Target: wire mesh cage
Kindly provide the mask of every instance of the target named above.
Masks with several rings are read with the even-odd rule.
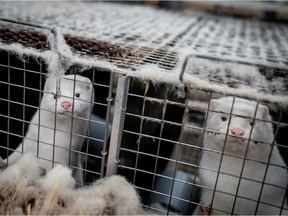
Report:
[[[38,108],[41,112],[40,103],[44,91],[43,89],[47,74],[46,64],[43,60],[27,56],[24,61],[5,51],[1,51],[1,123],[1,138],[3,142],[1,150],[1,157],[6,158],[21,142],[27,132],[30,121]],[[93,86],[95,93],[95,97],[93,100],[93,109],[92,114],[89,118],[89,127],[88,134],[85,134],[85,141],[81,151],[85,153],[82,159],[85,170],[85,177],[89,183],[96,178],[104,175],[104,166],[102,169],[100,164],[104,164],[105,159],[102,154],[106,151],[106,144],[109,139],[109,125],[106,121],[106,113],[110,113],[110,99],[112,96],[112,87],[113,81],[111,71],[102,69],[92,69],[81,71],[81,75],[93,80]],[[72,66],[65,74],[77,74],[81,70],[79,66]],[[92,160],[98,166],[90,166]],[[94,130],[95,126],[101,133]],[[92,150],[93,154],[89,154]],[[97,80],[95,77],[97,74]]]
[[[121,88],[125,94],[121,101],[121,120],[117,126],[120,136],[116,153],[116,160],[114,165],[115,173],[125,175],[138,189],[141,195],[144,206],[158,213],[179,214],[192,214],[200,203],[203,213],[238,214],[242,212],[260,214],[264,213],[279,214],[286,211],[287,205],[285,204],[287,167],[284,161],[287,150],[284,134],[287,129],[286,111],[271,103],[256,102],[251,104],[250,100],[232,97],[220,93],[185,87],[179,89],[166,83],[161,89],[161,83],[156,87],[150,82],[139,82],[132,77],[127,80]],[[277,193],[278,201],[272,202],[265,198],[271,193]],[[220,100],[219,105],[222,109],[210,108],[214,99]],[[267,119],[263,119],[255,107],[260,110],[265,109]],[[211,199],[205,203],[198,197],[207,196]],[[205,183],[203,178],[212,180]],[[243,210],[242,205],[246,205],[247,209]],[[210,191],[210,195],[206,196],[206,191]],[[281,176],[273,179],[272,175]],[[226,127],[221,123],[226,121]],[[225,199],[225,205],[220,203]],[[229,103],[230,107],[223,108]],[[213,117],[216,112],[218,118]],[[274,120],[270,119],[270,113]]]
[[[26,137],[34,115],[41,107],[42,96],[48,93],[60,102],[61,94],[45,90],[45,84],[51,75],[72,75],[80,75],[89,79],[93,87],[93,95],[88,101],[92,106],[90,115],[85,117],[73,116],[86,122],[76,126],[83,127],[87,124],[86,134],[77,134],[70,128],[69,137],[80,137],[83,143],[81,149],[74,149],[71,144],[66,150],[71,154],[76,152],[79,157],[80,165],[68,163],[71,168],[82,173],[84,182],[79,183],[88,185],[97,179],[116,174],[123,176],[135,187],[141,198],[143,208],[151,213],[166,214],[287,214],[287,147],[286,134],[288,129],[287,112],[287,54],[287,26],[251,20],[230,18],[197,12],[174,13],[160,10],[158,14],[153,9],[136,6],[131,12],[129,7],[102,3],[88,6],[84,3],[76,3],[64,12],[62,7],[47,6],[41,15],[34,14],[38,6],[16,3],[25,8],[19,16],[24,20],[13,21],[4,19],[0,27],[0,112],[1,125],[0,129],[1,143],[0,152],[3,159],[8,157]],[[2,15],[16,16],[18,10],[7,3]],[[79,99],[76,93],[78,80],[73,76],[72,103]],[[48,161],[56,164],[56,150]],[[23,11],[32,7],[29,20]],[[67,13],[74,15],[66,22],[62,22]],[[79,19],[79,10],[85,11],[83,19]],[[49,25],[61,27],[62,34]],[[51,72],[54,56],[57,64]],[[49,26],[37,24],[38,19]],[[56,127],[51,130],[63,132]],[[37,140],[38,147],[41,142]]]

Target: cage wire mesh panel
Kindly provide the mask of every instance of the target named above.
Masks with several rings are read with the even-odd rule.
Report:
[[[81,161],[87,184],[104,175],[107,167],[108,176],[113,173],[125,176],[138,190],[145,208],[160,214],[191,214],[201,210],[202,213],[243,214],[265,213],[276,214],[284,213],[287,206],[285,199],[286,183],[279,180],[287,181],[287,140],[285,135],[288,128],[287,108],[288,32],[287,25],[256,20],[229,18],[196,11],[185,11],[181,13],[153,9],[148,7],[113,4],[72,2],[74,4],[36,2],[32,4],[20,2],[3,2],[0,16],[60,27],[66,43],[70,46],[74,56],[82,60],[70,68],[67,73],[78,73],[89,78],[93,84],[95,96],[93,110],[93,114],[89,119],[89,130],[82,151]],[[21,60],[4,49],[1,53],[1,123],[1,136],[5,142],[0,154],[4,159],[9,149],[14,149],[24,136],[30,121],[39,104],[47,71],[45,63],[39,58],[26,57]],[[17,43],[22,45],[22,49],[33,50],[40,54],[51,49],[47,40],[47,34],[41,30],[17,26],[1,22],[0,31],[1,46],[11,47]],[[238,97],[257,100],[256,107],[270,112],[272,120],[265,115],[259,117],[257,111],[238,114]],[[230,110],[219,110],[214,99],[235,95]],[[273,133],[265,141],[255,135],[261,129],[260,125],[267,127],[273,126]],[[224,114],[214,125],[221,125],[222,121],[228,124],[221,132],[209,125],[210,116]],[[142,78],[143,66],[156,65],[155,76]],[[90,69],[85,68],[87,59],[97,62],[104,62],[106,67],[101,68],[88,65]],[[215,143],[219,138],[221,149],[207,145],[209,135],[214,137]],[[233,144],[248,148],[230,152],[231,139]],[[268,192],[279,195],[272,201],[265,199]],[[183,82],[164,79],[179,74]],[[254,145],[256,149],[262,148],[261,158],[251,150]],[[253,196],[243,190],[243,186],[255,189]],[[226,168],[230,160],[236,163],[232,171]],[[160,68],[167,72],[159,79]],[[114,108],[110,110],[112,95],[115,103]],[[231,179],[232,185],[227,184],[224,179]],[[215,159],[202,162],[207,156]],[[247,205],[243,212],[238,207]],[[113,126],[108,114],[113,117]],[[39,8],[46,8],[39,14]],[[112,141],[109,146],[110,132]],[[210,166],[209,161],[217,167]]]
[[[25,56],[20,59],[16,56],[8,52],[1,50],[1,137],[2,141],[1,146],[1,157],[6,158],[21,142],[25,137],[31,120],[39,106],[43,92],[43,88],[47,74],[47,65],[39,58],[35,59],[34,57]],[[80,74],[92,80],[95,93],[95,97],[93,101],[93,111],[89,121],[88,134],[84,134],[85,140],[82,149],[81,160],[84,170],[84,177],[87,184],[92,182],[96,179],[104,176],[105,157],[102,156],[106,151],[106,146],[110,135],[109,122],[106,121],[107,113],[110,113],[110,100],[112,93],[112,85],[113,81],[111,77],[111,71],[103,69],[92,69],[79,72],[81,67],[73,66],[68,70],[66,74]]]
[[[88,184],[105,175],[105,170],[106,158],[107,150],[110,138],[111,128],[111,124],[109,120],[110,117],[113,86],[113,76],[111,71],[109,70],[98,68],[93,68],[93,69],[82,71],[78,74],[80,74],[91,79],[93,84],[94,90],[94,98],[92,115],[91,115],[86,139],[82,147],[81,162],[83,166],[83,170],[86,183]]]
[[[139,189],[145,205],[159,213],[177,213],[188,214],[194,211],[193,203],[199,203],[197,195],[200,189],[213,191],[212,201],[208,204],[200,203],[209,208],[212,206],[212,213],[229,214],[242,212],[263,214],[267,212],[280,214],[281,209],[285,212],[286,208],[287,166],[285,165],[287,148],[286,140],[284,134],[287,129],[287,110],[277,106],[277,104],[260,102],[259,108],[267,107],[267,118],[270,112],[273,119],[261,119],[252,109],[247,113],[245,106],[240,109],[242,113],[237,109],[248,101],[235,104],[234,110],[225,111],[223,116],[223,110],[217,111],[220,120],[214,119],[217,123],[212,122],[212,125],[217,125],[216,129],[211,129],[211,124],[208,128],[206,120],[208,114],[215,111],[209,109],[210,100],[217,98],[224,97],[227,95],[190,88],[175,103],[175,91],[173,87],[174,98],[169,97],[169,85],[162,86],[160,101],[151,83],[141,90],[133,90],[133,79],[132,79],[125,98],[126,103],[123,115],[124,123],[118,162],[118,173],[127,176]],[[202,170],[209,170],[210,174],[206,178],[215,178],[215,185],[204,185],[197,177]],[[199,163],[205,151],[212,155],[211,163],[217,163],[216,167]],[[214,136],[212,142],[217,143],[216,147],[203,146],[203,136],[210,133]],[[232,127],[226,132],[227,128],[217,128],[221,121],[227,121]],[[277,201],[266,199],[267,193],[277,195]],[[166,108],[172,104],[170,111],[174,114],[172,119],[166,119],[170,114]],[[225,201],[226,208],[220,208],[217,200]],[[224,140],[219,138],[219,133],[228,137]],[[227,169],[227,162],[229,167],[229,160],[236,161]],[[153,93],[151,99],[147,92],[151,89]],[[245,192],[245,188],[252,191],[253,195]],[[280,149],[280,154],[274,154],[276,148]],[[137,106],[138,110],[133,110],[133,104]],[[247,205],[244,212],[241,205]],[[274,129],[274,134],[272,134],[272,124]],[[180,128],[181,134],[176,132]],[[229,185],[230,180],[235,183]],[[170,136],[164,135],[166,131]],[[151,110],[157,110],[150,114]],[[269,135],[263,135],[263,131]],[[225,183],[223,179],[229,179]],[[244,126],[242,121],[247,122]],[[247,148],[244,144],[249,143]],[[238,130],[243,132],[237,134]],[[152,159],[153,163],[149,164]]]
[[[258,121],[259,117],[257,112],[257,120],[252,123],[254,112],[243,109],[247,105],[245,100],[239,103],[240,98],[235,98],[235,106],[231,111],[227,105],[232,101],[217,102],[215,107],[211,105],[212,99],[224,97],[227,99],[226,95],[207,92],[191,89],[190,93],[192,98],[189,102],[188,109],[188,117],[183,131],[181,151],[186,153],[186,157],[179,157],[181,168],[190,172],[199,174],[200,179],[201,195],[200,204],[206,206],[202,209],[205,213],[216,214],[263,214],[267,213],[276,214],[280,214],[282,209],[284,215],[287,208],[286,200],[287,174],[287,167],[283,160],[287,161],[287,157],[285,157],[287,150],[286,140],[281,133],[287,130],[287,120],[282,118],[282,114],[288,111],[279,109],[272,104],[262,102],[265,106],[269,107],[270,113],[273,117],[274,121],[270,121],[264,123],[262,118]],[[273,194],[277,194],[275,200],[267,199],[267,194]],[[266,130],[273,125],[274,131],[272,135],[272,129]],[[281,154],[276,154],[276,145]],[[259,105],[260,110],[263,105]],[[189,159],[187,151],[191,157]],[[244,210],[242,206],[246,206]]]
[[[155,178],[155,174],[164,171],[181,131],[181,122],[184,111],[184,106],[179,106],[185,99],[185,89],[182,89],[182,95],[174,95],[175,87],[166,83],[154,84],[151,82],[143,82],[136,79],[129,79],[129,86],[126,98],[126,103],[125,118],[119,157],[118,174],[124,175],[136,185],[139,189],[144,202],[148,202],[151,190],[153,190]]]
[[[28,56],[25,57],[26,61],[22,61],[13,55],[5,51],[1,50],[1,134],[2,146],[7,146],[7,148],[1,148],[1,157],[6,158],[10,148],[14,150],[21,141],[27,130],[27,128],[32,117],[38,107],[41,96],[41,90],[43,87],[44,81],[44,77],[47,71],[41,59],[36,60]]]

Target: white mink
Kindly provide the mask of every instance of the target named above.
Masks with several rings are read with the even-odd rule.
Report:
[[[8,158],[7,162],[10,164],[14,162],[21,157],[22,153],[30,152],[35,156],[37,156],[40,165],[49,170],[56,164],[70,165],[73,167],[81,167],[78,153],[84,140],[83,135],[87,134],[86,133],[92,107],[93,95],[93,86],[89,78],[77,75],[67,75],[59,78],[53,77],[48,77],[45,83],[43,95],[41,102],[40,107],[34,115],[29,126],[29,128],[23,141],[18,147]],[[82,171],[76,168],[74,171],[74,176],[79,184],[83,183]]]
[[[235,98],[232,112],[233,97],[224,97],[217,99],[212,99],[210,103],[209,112],[207,118],[207,130],[204,135],[202,157],[200,161],[199,175],[201,179],[202,184],[209,189],[202,189],[201,200],[201,204],[211,207],[212,214],[280,214],[282,203],[285,198],[285,189],[287,186],[287,172],[285,163],[282,158],[277,147],[272,144],[274,140],[273,128],[268,107],[263,105],[259,104],[257,109],[255,121],[253,119],[257,106],[257,102],[239,98]],[[257,203],[258,199],[260,202],[256,213]],[[286,199],[283,207],[287,209]],[[221,152],[224,152],[223,157],[221,162]],[[265,180],[264,178],[267,167],[269,163]],[[284,209],[281,214],[288,213]],[[213,196],[213,189],[217,190]],[[245,156],[246,148],[248,154]],[[271,152],[271,157],[269,162],[269,156]],[[227,134],[226,144],[225,144],[226,134]],[[220,172],[217,177],[218,169]],[[235,115],[229,115],[230,112]],[[263,185],[263,191],[260,190]],[[242,177],[241,173],[243,167]],[[234,201],[235,205],[233,210]],[[236,192],[238,187],[238,193]]]

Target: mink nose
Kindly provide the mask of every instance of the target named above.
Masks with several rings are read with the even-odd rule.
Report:
[[[240,137],[243,136],[245,132],[244,131],[243,129],[239,128],[233,128],[230,130],[232,134],[233,135]]]
[[[64,110],[68,110],[71,105],[73,105],[68,101],[63,101],[61,104],[61,105]]]

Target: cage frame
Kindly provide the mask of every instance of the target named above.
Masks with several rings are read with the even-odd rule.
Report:
[[[109,91],[107,99],[106,127],[104,138],[104,145],[102,153],[101,151],[102,158],[100,175],[102,179],[102,177],[117,174],[117,169],[119,162],[119,157],[123,132],[123,128],[126,114],[125,112],[128,95],[129,80],[132,78],[140,78],[136,75],[126,74],[122,71],[117,69],[113,70],[105,68],[96,68],[99,69],[109,70],[110,76],[109,87]],[[206,88],[195,86],[193,82],[192,83],[188,81],[184,78],[187,67],[187,62],[190,57],[196,57],[192,54],[188,54],[185,58],[184,63],[181,69],[178,82],[182,83],[190,88],[210,93],[211,94],[223,94],[222,90],[217,91],[217,90],[208,87]],[[39,28],[43,28],[51,31],[53,35],[55,44],[51,46],[54,50],[61,57],[61,53],[57,47],[57,31],[55,27],[49,27],[40,25],[36,25],[26,22],[12,20],[8,19],[0,18],[1,21],[9,22],[17,24],[26,25],[33,27]],[[112,95],[114,76],[118,78],[116,91],[115,102],[115,111],[113,115],[112,128],[110,144],[109,148],[107,148],[108,130],[110,120],[109,113],[113,98]],[[240,96],[241,98],[252,99],[257,99],[259,105],[259,101],[263,102],[276,103],[270,101],[265,98],[259,100],[254,96],[245,96],[241,93],[237,94],[237,90],[229,94],[226,91],[225,95],[230,96]],[[162,176],[154,172],[153,175],[154,180],[156,176]],[[171,195],[163,194],[172,198],[178,198]],[[187,102],[185,106],[185,113],[187,113]],[[106,175],[105,172],[105,166],[106,160],[107,158]],[[185,126],[183,122],[180,124],[182,128]],[[173,159],[164,158],[167,160],[175,161]],[[177,179],[173,179],[173,181],[182,181]],[[282,115],[283,109],[281,109],[280,115]],[[274,121],[273,123],[281,124],[278,122]],[[281,104],[275,104],[281,107]],[[177,143],[180,143],[180,141],[174,141]],[[169,210],[165,213],[169,214]],[[178,159],[175,160],[177,164]],[[176,147],[180,146],[177,144]],[[277,128],[279,131],[279,126]],[[204,134],[205,129],[203,129]],[[150,208],[154,207],[148,206]],[[179,152],[177,157],[178,158]]]

